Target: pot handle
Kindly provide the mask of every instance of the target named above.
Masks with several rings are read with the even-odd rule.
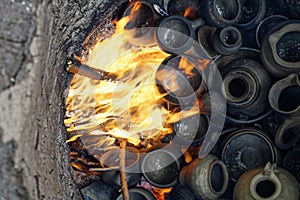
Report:
[[[250,183],[250,193],[254,199],[261,199],[262,197],[258,195],[258,194],[256,191],[256,187],[259,182],[267,180],[272,182],[275,186],[275,192],[268,198],[272,199],[276,199],[280,194],[282,190],[282,185],[279,179],[276,175],[275,173],[277,173],[277,164],[272,164],[269,162],[268,162],[262,172],[255,176],[253,178]]]

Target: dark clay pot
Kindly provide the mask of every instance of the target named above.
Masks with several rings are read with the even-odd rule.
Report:
[[[180,183],[187,186],[201,199],[216,199],[222,195],[225,191],[227,187],[229,179],[227,169],[224,163],[216,157],[212,155],[208,155],[202,159],[197,158],[190,164],[182,169],[180,173]]]
[[[277,112],[284,115],[295,116],[300,116],[300,80],[299,75],[295,74],[292,74],[287,77],[275,83],[271,88],[269,94],[269,102],[272,108]]]
[[[235,186],[233,200],[257,200],[261,199],[276,200],[298,200],[300,197],[299,184],[295,178],[287,171],[281,168],[276,166],[278,165],[269,163],[268,162],[265,167],[260,167],[248,171],[242,175]]]
[[[157,29],[155,35],[158,46],[164,51],[171,54],[175,54],[180,55],[184,54],[192,56],[196,58],[202,59],[206,59],[209,57],[206,51],[200,48],[197,44],[195,40],[196,39],[195,30],[200,27],[204,25],[204,21],[200,18],[193,21],[190,21],[183,17],[178,15],[172,15],[174,16],[167,17],[162,20]]]
[[[262,114],[266,109],[268,105],[267,100],[267,93],[271,85],[271,79],[268,73],[259,62],[251,59],[238,59],[233,61],[221,69],[221,73],[224,79],[224,85],[226,97],[228,105],[227,109],[227,113],[233,116],[237,116],[240,118],[251,118],[256,117]]]
[[[157,25],[157,21],[161,19],[162,17],[155,9],[154,5],[155,3],[158,7],[159,6],[158,2],[154,0],[150,0],[152,1],[136,1],[131,3],[124,12],[123,17],[128,16],[132,17],[131,18],[127,24],[125,25],[125,29],[128,33],[132,35],[130,42],[135,45],[142,46],[152,46],[156,44],[155,37],[154,38],[155,28],[153,28]],[[140,7],[138,11],[134,12],[133,11],[136,7]]]
[[[203,16],[205,19],[208,25],[213,26],[219,28],[232,25],[235,23],[240,15],[241,11],[241,5],[239,0],[206,0],[201,8],[202,8]]]
[[[268,17],[267,17],[259,23],[259,24],[256,29],[256,33],[255,34],[256,40],[258,47],[261,47],[261,44],[264,38],[264,37],[267,33],[269,31],[278,24],[284,21],[288,20],[288,18],[284,16],[280,15],[272,15]]]
[[[202,76],[205,74],[201,72],[202,64],[190,56],[183,55],[181,56],[171,56],[165,59],[159,67],[156,73],[156,83],[160,93],[165,94],[165,93],[169,94],[163,98],[169,103],[177,105],[186,105],[193,104],[198,95],[204,90],[205,86],[204,80],[205,80]]]
[[[205,50],[211,58],[214,58],[219,54],[214,50],[212,42],[212,38],[214,34],[217,29],[216,27],[207,26],[203,26],[199,28],[197,35],[197,39],[198,43],[202,49],[206,49]]]
[[[238,180],[241,175],[248,170],[252,169],[265,164],[269,161],[272,162],[278,162],[279,158],[278,153],[274,145],[268,137],[262,132],[252,128],[244,128],[234,131],[226,136],[219,146],[221,154],[221,158],[226,165],[228,169],[230,177],[233,181]]]
[[[160,149],[152,151],[144,155],[144,157],[141,166],[141,170],[144,177],[149,183],[156,187],[162,188],[166,188],[171,187],[177,184],[178,180],[178,176],[181,168],[181,159],[179,154],[181,154],[177,148],[177,150],[173,148],[169,149],[167,148],[163,148],[165,149]]]
[[[222,55],[230,55],[234,53],[238,52],[242,44],[242,36],[239,30],[236,28],[232,26],[229,26],[218,30],[214,32],[212,39],[212,43],[214,50],[218,53]]]
[[[300,181],[300,170],[299,172],[300,164],[300,145],[299,145],[294,148],[290,150],[284,158],[283,161],[283,166],[281,166],[295,176],[299,183]]]
[[[241,12],[239,17],[235,25],[241,29],[246,30],[252,29],[256,27],[264,17],[266,12],[266,0],[240,0],[241,4]]]
[[[291,148],[299,142],[300,138],[300,117],[287,117],[279,127],[277,130],[275,137],[275,143],[278,148],[283,149],[287,149]]]
[[[283,22],[274,27],[271,31],[267,34],[262,43],[261,52],[261,58],[264,65],[269,72],[274,76],[278,78],[284,77],[292,73],[300,73],[300,20],[288,20],[290,21]]]
[[[196,19],[200,17],[200,1],[198,0],[170,0],[168,3],[167,9],[169,14],[172,15],[178,15],[183,16],[190,20]]]
[[[154,200],[156,199],[152,193],[145,189],[136,187],[137,188],[130,188],[129,191],[129,199],[132,200]],[[118,196],[117,200],[123,200],[123,196],[122,194]]]

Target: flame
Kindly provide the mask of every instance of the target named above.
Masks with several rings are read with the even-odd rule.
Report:
[[[172,191],[172,187],[168,188],[153,188],[152,191],[153,195],[155,196],[157,200],[165,200],[165,194],[170,193]]]
[[[193,10],[193,8],[191,7],[189,7],[184,11],[183,16],[184,17],[188,17]]]
[[[68,143],[74,141],[79,138],[88,141],[86,145],[90,148],[101,148],[114,144],[117,138],[125,138],[130,143],[136,146],[141,144],[143,140],[169,134],[173,132],[169,124],[180,120],[183,116],[186,117],[199,113],[198,105],[193,106],[189,111],[175,113],[168,110],[161,105],[162,98],[166,95],[159,92],[156,86],[156,72],[162,61],[170,55],[165,53],[157,46],[143,48],[139,48],[130,44],[130,42],[133,36],[132,31],[125,31],[125,27],[129,21],[136,18],[137,13],[141,6],[138,2],[133,8],[129,16],[124,17],[116,23],[116,31],[113,36],[97,43],[89,52],[88,58],[82,59],[83,63],[94,68],[104,70],[116,74],[120,82],[97,81],[78,75],[74,75],[70,87],[68,95],[66,99],[66,117],[64,121],[66,127],[69,134]],[[191,64],[186,60],[182,59],[181,63],[186,72],[191,72]],[[88,136],[92,136],[98,139],[89,140]],[[173,90],[177,85],[172,85]]]
[[[181,57],[179,65],[179,69],[180,69],[187,75],[191,77],[195,76],[195,73],[193,71],[195,67],[196,66],[192,64],[188,59],[189,58],[183,57]]]

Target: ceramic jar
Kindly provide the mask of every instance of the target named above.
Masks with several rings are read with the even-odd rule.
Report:
[[[128,192],[129,192],[129,199],[132,200],[154,200],[156,199],[152,193],[147,190],[142,188],[137,187],[135,188],[130,188]],[[122,194],[117,197],[117,200],[123,200],[123,196]]]
[[[224,163],[216,157],[212,155],[208,155],[203,158],[197,158],[190,164],[182,169],[180,173],[180,183],[189,187],[199,198],[212,200],[217,199],[224,193],[227,187],[229,179],[228,172],[226,167]]]
[[[278,148],[283,149],[287,149],[291,148],[297,144],[300,140],[300,117],[287,117],[278,128],[276,132],[275,139],[275,143]]]
[[[248,171],[241,176],[236,185],[234,191],[233,200],[260,200],[264,199],[271,200],[298,200],[300,197],[299,184],[295,178],[290,173],[274,164],[269,163],[268,162],[265,167],[260,167]]]

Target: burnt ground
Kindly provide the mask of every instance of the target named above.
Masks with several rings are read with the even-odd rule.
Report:
[[[78,1],[52,0],[0,0],[0,132],[0,200],[5,199],[13,200],[26,199],[81,199],[80,194],[77,187],[72,179],[69,161],[68,147],[65,143],[66,133],[63,123],[64,107],[63,93],[71,76],[64,70],[65,59],[75,52],[88,34],[96,25],[105,20],[106,16],[111,12],[111,8],[116,9],[118,5],[110,6],[117,1],[99,0],[84,0]]]

